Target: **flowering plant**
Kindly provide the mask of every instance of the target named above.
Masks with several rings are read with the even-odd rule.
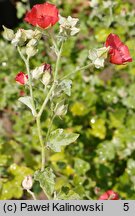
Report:
[[[72,80],[69,79],[72,75],[85,70],[91,67],[100,68],[104,67],[105,61],[109,58],[110,63],[123,65],[124,64],[132,61],[128,48],[122,43],[117,35],[112,34],[107,37],[104,47],[89,50],[88,55],[89,63],[81,67],[78,66],[76,69],[65,76],[59,74],[60,66],[60,62],[65,42],[71,37],[77,34],[80,30],[78,26],[78,19],[70,17],[66,18],[60,16],[58,10],[54,4],[47,3],[35,5],[25,16],[25,21],[36,27],[36,30],[29,30],[19,29],[15,34],[13,30],[4,27],[4,37],[12,43],[17,49],[26,67],[26,72],[19,72],[15,78],[16,82],[29,88],[29,95],[20,97],[19,101],[26,105],[30,109],[37,126],[37,130],[39,138],[39,142],[41,147],[41,169],[36,171],[34,175],[34,181],[38,181],[48,199],[62,199],[62,195],[55,190],[55,172],[49,167],[45,166],[47,151],[50,149],[56,152],[61,152],[64,147],[76,141],[79,135],[76,133],[68,133],[64,128],[58,128],[52,132],[52,125],[53,121],[57,116],[61,118],[67,113],[68,104],[66,102],[66,97],[71,95]],[[30,61],[38,52],[37,46],[43,35],[50,38],[52,42],[52,48],[56,56],[56,64],[54,68],[48,63],[43,63],[43,65],[39,66],[32,70],[30,68]],[[45,136],[41,126],[41,120],[43,113],[47,106],[49,106],[51,115],[51,123]],[[38,105],[34,95],[34,88],[37,84],[43,87],[45,97],[43,103]],[[35,196],[31,190],[32,186],[32,178],[27,175],[22,184],[25,189],[36,199]],[[59,31],[57,37],[54,37],[54,32],[49,29],[58,22],[59,20]],[[67,198],[79,198],[78,194],[73,194]]]

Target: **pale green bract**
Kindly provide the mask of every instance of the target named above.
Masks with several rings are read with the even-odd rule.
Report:
[[[104,67],[104,63],[106,58],[107,58],[108,50],[109,52],[109,47],[105,48],[107,47],[103,47],[98,49],[93,49],[89,50],[89,55],[88,57],[92,62],[95,66],[97,68],[99,68]]]
[[[80,30],[80,29],[76,27],[78,22],[79,22],[79,19],[77,18],[73,18],[70,16],[67,17],[67,18],[60,16],[59,22],[60,24],[60,34],[63,33],[64,33],[65,36],[73,36],[79,32]]]

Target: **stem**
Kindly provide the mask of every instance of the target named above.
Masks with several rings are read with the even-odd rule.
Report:
[[[27,192],[32,196],[33,200],[37,200],[35,196],[35,195],[31,190],[27,189]]]
[[[58,71],[59,64],[62,51],[63,47],[63,43],[62,42],[60,50],[58,54],[56,65],[55,71],[54,74],[54,79],[51,89],[50,87],[50,91],[49,91],[47,96],[44,101],[39,112],[37,116],[39,117],[37,118],[40,118],[46,105],[47,104],[52,93],[55,87],[56,83],[56,82]]]
[[[48,30],[48,34],[52,41],[52,43],[54,46],[56,55],[60,54],[59,53],[59,50],[56,42],[54,38],[53,33],[51,30]]]
[[[94,63],[91,63],[87,65],[80,68],[78,68],[74,71],[72,73],[68,74],[60,79],[61,80],[62,80],[77,73],[79,71],[84,70],[94,65],[92,64]]]
[[[41,154],[42,162],[41,167],[41,171],[44,171],[45,163],[45,148],[42,135],[41,130],[41,125],[40,118],[37,117],[36,119],[38,134],[39,138],[41,147]]]
[[[17,49],[21,57],[25,64],[28,75],[28,80],[29,84],[30,94],[31,98],[34,111],[34,116],[36,116],[37,112],[36,114],[36,110],[35,106],[33,93],[32,86],[32,79],[30,71],[29,62],[29,58],[26,59],[24,55],[22,53],[19,47],[17,47]]]
[[[46,135],[46,142],[48,139],[48,137],[50,133],[52,126],[53,121],[55,117],[55,115],[53,115],[51,119],[51,121]]]

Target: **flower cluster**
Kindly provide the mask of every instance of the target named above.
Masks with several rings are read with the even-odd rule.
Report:
[[[60,34],[62,34],[67,37],[69,36],[73,36],[79,32],[80,30],[81,29],[77,28],[77,23],[78,25],[79,19],[77,18],[72,18],[71,16],[67,16],[69,17],[67,18],[60,16],[60,21],[59,19],[60,27]]]

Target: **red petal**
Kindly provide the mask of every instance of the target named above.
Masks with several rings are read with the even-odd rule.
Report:
[[[99,197],[99,200],[109,200],[107,199],[114,200],[119,200],[119,196],[118,193],[117,193],[112,190],[109,190],[107,191]]]
[[[119,196],[118,193],[117,193],[112,190],[108,190],[106,193],[108,194],[108,199],[110,196],[111,200],[119,200]]]
[[[45,4],[40,4],[34,5],[32,9],[27,13],[24,19],[27,22],[35,26],[39,26],[44,29],[49,27],[53,25],[57,22],[58,22],[59,19],[58,14],[58,10],[55,5],[48,3],[43,3]]]
[[[28,75],[26,75],[22,72],[20,72],[16,75],[15,80],[15,81],[21,85],[25,85],[28,79]]]
[[[100,196],[98,200],[108,200],[108,194],[106,192]]]
[[[105,41],[105,46],[108,47],[109,45],[110,49],[109,53],[110,55],[110,62],[114,64],[118,64],[119,65],[124,64],[128,62],[132,62],[132,59],[130,55],[128,47],[122,43],[120,39],[117,35],[113,34],[110,34],[107,38],[106,43]]]
[[[122,43],[120,39],[117,35],[111,33],[111,35],[110,33],[106,40],[106,44],[105,42],[106,47],[110,46],[111,47],[115,49],[115,48],[119,47]]]

